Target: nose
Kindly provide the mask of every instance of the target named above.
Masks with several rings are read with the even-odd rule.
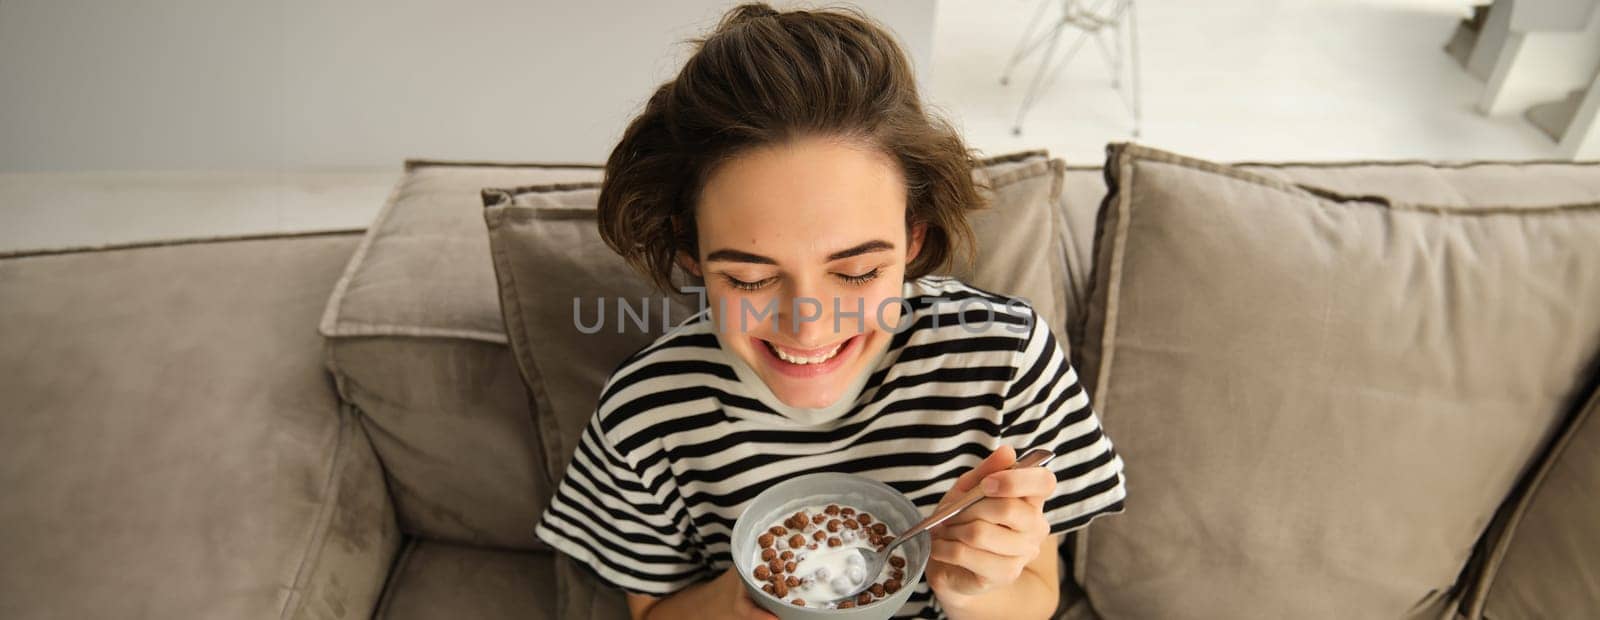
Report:
[[[777,329],[791,340],[798,347],[820,347],[833,343],[835,332],[832,322],[832,299],[824,281],[817,277],[791,278],[780,299]]]

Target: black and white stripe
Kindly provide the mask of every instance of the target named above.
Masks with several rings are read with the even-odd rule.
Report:
[[[821,424],[804,424],[785,416],[743,385],[707,322],[690,319],[616,367],[551,504],[535,530],[539,538],[588,565],[601,579],[631,592],[666,595],[732,567],[728,536],[741,509],[765,487],[789,477],[823,471],[858,473],[888,483],[929,511],[958,477],[1004,443],[1017,449],[1052,448],[1058,488],[1044,507],[1054,535],[1081,527],[1097,517],[1122,511],[1125,488],[1120,458],[1103,432],[1075,372],[1048,327],[1026,306],[948,278],[924,277],[904,286],[914,327],[892,337],[888,351],[845,415]],[[896,617],[942,617],[924,581]],[[995,319],[974,333],[974,324],[992,312]]]

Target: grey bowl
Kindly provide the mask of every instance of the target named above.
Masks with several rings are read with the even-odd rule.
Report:
[[[732,532],[731,548],[735,566],[750,597],[755,603],[783,620],[815,620],[822,619],[881,620],[889,618],[904,605],[920,582],[930,554],[930,544],[927,536],[919,536],[902,544],[898,549],[903,550],[907,559],[905,584],[898,592],[884,599],[862,607],[843,609],[825,609],[796,606],[767,594],[751,574],[754,567],[751,558],[759,534],[806,505],[833,503],[846,504],[869,512],[897,533],[908,529],[924,517],[911,501],[890,486],[862,476],[842,473],[816,473],[790,479],[762,491],[741,513]]]

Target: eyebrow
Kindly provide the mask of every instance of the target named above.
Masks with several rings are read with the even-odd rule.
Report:
[[[708,254],[705,262],[714,262],[721,261],[755,263],[761,264],[776,265],[776,261],[768,257],[742,251],[729,249],[719,249]]]
[[[732,249],[720,249],[707,254],[706,262],[724,261],[776,265],[777,263],[774,259],[756,254]],[[873,252],[891,250],[895,249],[893,244],[883,240],[871,240],[831,254],[827,258],[828,262],[839,260]]]
[[[827,259],[829,262],[873,252],[880,251],[893,250],[895,245],[883,240],[872,240],[844,250],[829,255]]]

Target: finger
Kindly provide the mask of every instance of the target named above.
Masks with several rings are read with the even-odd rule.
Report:
[[[1005,470],[989,474],[982,479],[982,485],[986,496],[993,497],[1021,498],[1026,499],[1037,506],[1042,506],[1043,502],[1055,492],[1057,481],[1054,472],[1042,467],[1030,467],[1022,469]]]
[[[1016,462],[1015,450],[1008,445],[1003,445],[987,457],[976,467],[961,475],[951,490],[954,493],[965,493],[975,487],[985,476],[998,471],[1004,470]]]
[[[729,568],[716,580],[724,582],[721,586],[732,594],[733,600],[731,616],[738,618],[752,620],[777,620],[774,615],[758,605],[747,590],[743,587],[742,581],[735,570]]]
[[[931,547],[930,559],[963,567],[983,579],[1002,584],[1013,582],[1027,563],[1021,558],[996,554],[956,541],[945,539],[933,539]]]
[[[757,606],[752,602],[750,610],[746,612],[744,617],[750,620],[777,620],[775,615]]]
[[[979,520],[963,523],[945,528],[935,535],[936,539],[945,539],[957,541],[973,547],[999,555],[1031,559],[1039,551],[1042,541],[1037,537],[986,521]]]
[[[742,597],[742,601],[738,608],[737,616],[750,620],[777,620],[775,615],[760,606],[746,594]]]
[[[1013,498],[985,498],[947,521],[934,531],[941,532],[945,528],[976,521],[988,522],[1027,534],[1035,534],[1046,522],[1039,507],[1024,500]]]
[[[990,584],[986,579],[962,567],[930,559],[925,574],[930,587],[937,593],[946,591],[967,592],[986,590]]]

